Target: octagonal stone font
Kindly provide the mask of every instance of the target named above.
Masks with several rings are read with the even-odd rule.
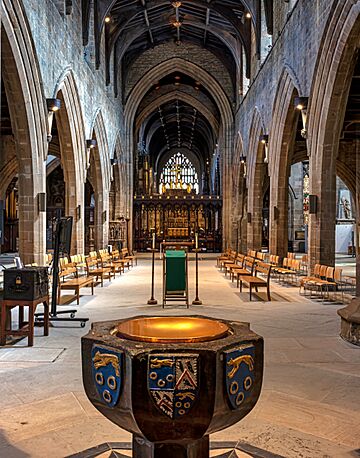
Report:
[[[133,454],[134,458],[157,457],[183,457],[204,458],[209,456],[209,435],[232,425],[240,420],[252,410],[260,395],[263,372],[263,338],[251,331],[248,323],[213,319],[202,316],[164,316],[156,317],[138,316],[130,319],[93,323],[90,332],[82,338],[82,358],[83,380],[87,396],[95,407],[112,422],[133,434]]]

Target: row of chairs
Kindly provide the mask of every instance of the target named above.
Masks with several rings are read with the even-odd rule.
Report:
[[[319,297],[323,300],[330,299],[330,294],[335,294],[339,292],[341,293],[341,300],[344,301],[344,292],[347,285],[346,279],[342,277],[342,269],[324,265],[316,264],[314,268],[314,272],[312,276],[306,276],[300,280],[300,294],[306,295],[312,297]]]
[[[237,287],[239,287],[241,293],[244,285],[249,288],[249,292],[250,300],[252,300],[252,294],[254,288],[257,293],[259,288],[266,288],[268,300],[271,301],[270,286],[270,280],[271,270],[273,266],[269,263],[263,261],[253,256],[254,252],[250,251],[247,256],[233,251],[230,251],[218,257],[217,264],[221,271],[225,272],[226,277],[228,273],[233,282],[236,277],[237,283]]]
[[[352,277],[342,276],[342,268],[336,268],[319,264],[315,265],[313,276],[307,276],[307,269],[308,259],[306,254],[300,259],[296,259],[294,253],[288,253],[288,256],[280,262],[280,256],[248,250],[248,257],[231,250],[229,250],[217,258],[217,263],[220,270],[225,272],[225,277],[229,273],[231,280],[237,279],[237,286],[241,288],[241,277],[248,275],[252,275],[256,276],[259,272],[255,267],[260,264],[264,270],[266,264],[272,267],[261,273],[264,275],[265,271],[265,277],[269,274],[275,280],[282,284],[286,283],[300,286],[300,294],[311,297],[319,297],[323,300],[331,300],[331,295],[338,300],[338,293],[341,292],[341,301],[344,302],[344,293],[353,291],[354,285],[354,280]],[[267,278],[263,279],[268,283]]]
[[[110,253],[106,248],[98,251],[91,251],[88,256],[80,254],[70,256],[70,259],[67,257],[60,258],[59,264],[60,266],[58,296],[60,302],[61,291],[72,289],[76,292],[77,300],[79,304],[79,292],[82,287],[91,287],[93,292],[94,286],[100,283],[103,287],[104,279],[109,281],[116,276],[117,272],[120,275],[125,272],[126,267],[129,270],[132,266],[137,265],[137,260],[134,255],[130,255],[127,249],[120,250],[113,250]]]

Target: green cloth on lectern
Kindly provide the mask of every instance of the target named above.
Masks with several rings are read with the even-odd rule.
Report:
[[[185,266],[186,260],[186,252],[181,250],[177,251],[168,250],[166,253],[166,292],[173,292],[177,291],[181,292],[186,290],[186,270]]]

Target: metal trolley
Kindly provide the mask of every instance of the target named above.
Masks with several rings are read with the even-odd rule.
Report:
[[[189,309],[188,282],[188,257],[186,252],[182,250],[171,251],[173,250],[167,250],[164,255],[163,260],[163,308],[170,302],[184,302]]]

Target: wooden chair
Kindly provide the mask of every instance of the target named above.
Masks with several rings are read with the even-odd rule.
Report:
[[[112,261],[112,259],[108,251],[103,250],[100,252],[99,250],[99,254],[100,264],[102,268],[110,268],[113,276],[115,278],[117,272],[120,276],[123,269],[123,265]]]
[[[306,276],[301,279],[299,286],[299,294],[301,294],[301,288],[303,288],[303,293],[305,296],[305,286],[306,282],[314,280],[316,281],[317,280],[320,278],[320,269],[321,265],[319,264],[315,264],[314,268],[314,272],[312,276]]]
[[[229,264],[234,264],[237,254],[235,251],[231,251],[229,256],[227,259],[223,259],[220,263],[220,271],[222,271],[225,267],[225,272],[226,270],[226,265]]]
[[[104,277],[107,277],[110,282],[111,280],[112,273],[111,268],[107,267],[99,267],[98,262],[98,260],[93,257],[90,256],[86,258],[86,265],[87,275],[90,276],[97,278],[96,279],[97,282],[100,277],[101,286],[103,287],[103,283]]]
[[[231,281],[233,282],[234,278],[234,270],[240,269],[243,268],[244,261],[245,259],[245,255],[241,254],[238,254],[235,260],[235,263],[233,264],[227,264],[226,267],[226,271],[229,272]]]
[[[131,267],[129,266],[134,267],[134,261],[136,266],[137,264],[137,259],[134,255],[130,255],[128,250],[127,248],[123,248],[121,251],[121,255],[122,259],[126,260],[128,269]]]
[[[217,258],[217,267],[220,267],[222,259],[223,260],[225,260],[229,258],[231,251],[231,249],[227,249],[226,251],[219,256]]]
[[[240,276],[240,292],[242,292],[242,287],[243,283],[249,287],[250,301],[252,300],[252,289],[255,288],[255,291],[258,292],[258,288],[267,288],[267,296],[269,301],[271,301],[270,288],[270,276],[272,267],[270,264],[262,262],[258,262],[255,267],[254,271],[254,275]],[[264,278],[257,277],[260,273]]]
[[[236,268],[233,269],[233,277],[235,277],[236,275],[237,281],[237,287],[239,287],[239,280],[241,276],[251,276],[253,273],[254,268],[255,264],[255,260],[253,257],[247,256],[244,259],[242,267]]]

